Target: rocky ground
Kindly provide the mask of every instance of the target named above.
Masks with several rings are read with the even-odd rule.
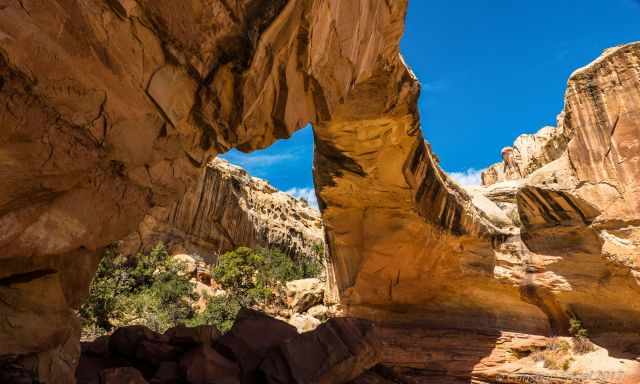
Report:
[[[318,277],[289,281],[283,286],[273,287],[275,298],[267,305],[256,305],[254,309],[294,326],[300,333],[310,331],[316,328],[323,322],[337,313],[336,305],[325,300],[325,292],[327,288],[326,277],[322,272]],[[223,296],[227,293],[220,286],[211,276],[211,266],[201,261],[197,261],[191,256],[184,254],[172,255],[173,260],[178,260],[187,267],[186,271],[195,285],[195,291],[200,296],[200,300],[193,305],[198,309],[202,309],[206,303],[205,297]]]

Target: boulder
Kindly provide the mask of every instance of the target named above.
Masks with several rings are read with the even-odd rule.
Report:
[[[307,310],[307,314],[314,317],[319,320],[325,320],[329,315],[329,308],[324,305],[317,305],[312,307]]]
[[[308,279],[304,279],[292,281],[286,283],[286,288],[287,302],[290,308],[295,312],[302,313],[314,306],[322,303],[324,296],[324,286],[320,279],[314,278],[310,278]]]
[[[145,340],[150,341],[162,341],[164,338],[159,334],[141,325],[135,325],[120,328],[114,332],[109,341],[109,348],[111,353],[119,355],[123,357],[132,359],[136,357],[136,355],[138,344]]]
[[[189,384],[240,384],[240,371],[237,365],[220,354],[208,346],[203,345],[193,349],[182,357],[179,364],[181,372]]]
[[[99,357],[105,357],[109,355],[109,344],[110,336],[106,335],[103,335],[90,342],[85,342],[81,343],[81,350],[82,354],[84,354]]]
[[[379,341],[373,323],[365,320],[349,318],[333,318],[319,327],[315,331],[302,334],[295,338],[281,344],[272,350],[260,366],[259,370],[268,384],[339,383],[344,383],[356,378],[368,369],[379,363],[381,358]]]
[[[117,368],[111,368],[103,370],[100,374],[100,384],[147,384],[147,382],[142,375],[138,370],[132,367],[121,367]]]
[[[299,333],[309,332],[317,328],[321,323],[318,319],[307,314],[299,314],[297,313],[292,315],[288,322],[288,323],[292,325],[296,328]]]
[[[171,361],[165,361],[160,364],[156,372],[153,377],[150,381],[151,384],[173,384],[179,382],[181,378],[180,373],[179,366],[177,362]]]
[[[210,346],[219,338],[221,334],[215,326],[211,325],[204,325],[193,327],[187,327],[183,325],[179,325],[167,330],[164,335],[168,338],[170,343],[177,346],[186,346],[205,345]]]
[[[166,342],[162,342],[143,340],[138,343],[135,354],[136,359],[147,363],[155,367],[159,366],[162,362],[175,359],[179,351],[173,346]]]
[[[231,330],[217,340],[213,347],[223,355],[238,362],[242,372],[244,382],[250,382],[255,379],[254,373],[262,361],[270,352],[272,348],[298,335],[296,328],[284,322],[271,317],[263,313],[249,309],[241,309]]]

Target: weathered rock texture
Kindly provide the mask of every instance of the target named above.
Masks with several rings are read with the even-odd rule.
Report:
[[[580,319],[591,334],[617,357],[637,357],[640,292],[638,274],[640,247],[638,198],[640,127],[640,42],[609,50],[597,61],[573,74],[569,81],[564,109],[556,129],[546,128],[536,135],[521,137],[513,148],[503,152],[506,162],[485,174],[485,184],[507,180],[484,188],[466,191],[458,187],[442,172],[426,146],[413,142],[397,125],[415,121],[415,111],[395,116],[373,102],[360,104],[351,98],[329,124],[317,126],[316,178],[334,270],[336,290],[347,313],[391,324],[419,324],[430,328],[512,331],[537,334],[567,334],[571,317]],[[397,367],[430,371],[434,362],[417,363],[414,358],[433,349],[411,338],[405,341],[417,349],[407,363],[393,363]],[[463,380],[478,376],[478,366],[469,363],[455,375]],[[324,141],[337,141],[342,154],[325,153]],[[488,353],[500,339],[489,337],[482,348]],[[336,132],[355,131],[358,141]],[[495,382],[495,376],[485,378],[476,382]],[[376,102],[381,93],[366,96]],[[496,372],[508,370],[508,366],[498,366]],[[451,348],[465,348],[465,342]],[[357,117],[346,112],[358,111]]]
[[[173,1],[92,0],[83,2],[68,0],[38,2],[27,0],[7,2],[0,7],[0,85],[0,116],[3,128],[0,137],[0,210],[1,284],[0,355],[15,354],[40,357],[62,346],[74,330],[72,309],[82,301],[102,247],[133,232],[152,207],[170,207],[193,183],[209,155],[237,147],[245,151],[264,147],[311,122],[321,127],[323,155],[333,159],[345,158],[346,173],[359,168],[337,141],[326,136],[329,121],[347,112],[348,99],[358,99],[365,117],[369,95],[378,95],[371,111],[386,112],[397,134],[404,137],[404,148],[421,142],[414,110],[417,85],[397,53],[407,1],[361,0],[345,2],[332,0],[247,0],[233,3],[221,0]],[[348,140],[363,139],[366,131],[337,125],[329,131]],[[74,365],[72,353],[67,364],[47,364],[48,368],[63,373]],[[35,329],[39,338],[24,337]],[[42,381],[52,380],[40,371]]]
[[[640,329],[637,275],[640,207],[639,142],[639,44],[609,50],[600,60],[571,76],[562,127],[570,141],[561,157],[530,174],[515,198],[522,227],[482,193],[468,194],[443,173],[421,135],[417,107],[419,85],[398,54],[407,0],[266,0],[177,2],[168,0],[8,1],[0,7],[0,116],[3,128],[0,137],[0,355],[17,355],[36,361],[32,366],[43,382],[68,382],[78,354],[72,310],[81,301],[95,267],[100,248],[131,233],[152,207],[169,207],[194,183],[208,156],[235,147],[245,150],[263,148],[312,121],[316,138],[315,175],[332,264],[333,295],[342,301],[346,312],[387,322],[408,322],[436,327],[513,330],[532,333],[564,332],[569,316],[579,317],[594,334]],[[486,343],[488,351],[497,338]]]
[[[512,147],[507,147],[502,150],[502,155],[503,161],[495,164],[491,166],[483,172],[481,176],[483,185],[490,185],[500,181],[517,180],[522,178],[532,173],[539,168],[561,156],[566,149],[569,138],[568,134],[564,129],[563,123],[564,113],[558,117],[558,127],[544,127],[534,134],[523,134],[516,139]]]
[[[316,257],[314,247],[323,243],[322,223],[319,212],[304,202],[277,190],[265,181],[251,176],[245,170],[220,159],[213,159],[203,169],[197,183],[176,203],[167,208],[163,207],[153,208],[140,224],[137,231],[122,242],[120,249],[124,254],[134,254],[138,251],[147,250],[162,241],[172,253],[198,254],[211,264],[217,255],[234,249],[240,246],[274,248],[279,249],[295,257]]]
[[[173,384],[177,383],[200,384],[252,384],[259,383],[270,384],[345,383],[357,377],[381,361],[380,344],[375,325],[367,320],[343,318],[331,319],[312,332],[300,336],[292,326],[258,312],[242,309],[231,331],[221,336],[214,326],[201,326],[194,328],[179,326],[160,334],[140,326],[121,328],[110,336],[104,336],[91,343],[83,343],[83,351],[77,378],[78,384],[96,384],[99,376],[102,382],[118,384],[148,382],[155,384]],[[105,376],[113,377],[112,381],[104,380]],[[129,381],[131,377],[135,377],[139,381]]]

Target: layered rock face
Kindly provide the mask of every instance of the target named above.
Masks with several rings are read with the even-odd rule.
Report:
[[[523,134],[516,139],[513,146],[504,148],[501,153],[503,161],[495,164],[483,171],[481,176],[483,185],[490,185],[498,182],[512,180],[517,180],[527,176],[546,164],[558,158],[566,149],[569,138],[568,132],[565,131],[563,124],[564,115],[562,113],[558,118],[558,127],[544,127],[534,134]]]
[[[246,151],[261,148],[311,122],[322,127],[336,116],[349,99],[380,93],[375,109],[379,112],[382,100],[391,121],[403,120],[398,128],[409,141],[420,142],[414,105],[418,87],[397,52],[407,1],[362,0],[345,2],[329,0],[291,1],[252,0],[230,3],[222,0],[189,2],[116,0],[79,2],[66,0],[45,2],[23,1],[6,3],[0,10],[1,50],[0,113],[3,129],[0,135],[0,224],[2,228],[0,266],[0,356],[20,356],[35,367],[42,381],[55,382],[60,377],[70,378],[79,350],[66,342],[77,338],[73,311],[85,294],[102,247],[135,231],[136,227],[152,207],[169,207],[196,181],[200,168],[209,156],[236,147]],[[323,138],[323,154],[338,159],[343,151],[335,139]],[[335,126],[332,134],[355,138],[355,132]]]
[[[315,177],[332,265],[333,295],[343,303],[345,313],[374,319],[383,324],[482,330],[479,351],[489,353],[501,339],[496,330],[543,334],[564,331],[569,317],[579,317],[595,336],[640,328],[636,281],[640,177],[638,170],[639,44],[614,49],[570,79],[561,129],[570,141],[557,159],[536,171],[537,165],[520,167],[513,151],[506,151],[511,177],[529,175],[513,199],[502,193],[502,204],[515,204],[521,226],[486,195],[462,190],[442,172],[421,134],[417,109],[418,83],[398,54],[406,1],[369,0],[205,1],[60,0],[47,2],[24,1],[8,3],[0,9],[1,52],[0,215],[2,253],[0,257],[0,356],[11,356],[13,365],[31,366],[43,382],[70,382],[79,352],[72,308],[80,304],[102,247],[133,232],[152,207],[169,208],[195,181],[208,156],[236,147],[248,151],[263,148],[312,121],[316,138]],[[495,377],[479,377],[472,362],[483,354],[475,353],[460,369],[440,363],[434,376],[494,383]],[[389,364],[414,372],[429,372],[431,361],[387,358]],[[633,338],[620,339],[622,352],[633,353]],[[414,338],[403,338],[400,343],[417,343]],[[420,353],[434,346],[425,342]]]
[[[215,256],[242,246],[280,249],[294,257],[308,257],[314,255],[314,246],[323,244],[323,231],[319,212],[304,202],[277,190],[265,181],[251,176],[245,170],[220,159],[212,159],[202,170],[197,184],[190,188],[180,200],[169,207],[154,207],[140,224],[137,231],[123,240],[120,249],[123,254],[134,254],[139,251],[149,249],[159,242],[163,242],[173,254],[180,253],[199,254],[210,264],[215,263]]]
[[[600,59],[573,74],[569,81],[564,110],[559,117],[558,128],[545,128],[536,135],[524,136],[503,153],[504,162],[485,171],[485,188],[466,191],[458,187],[440,170],[428,148],[419,144],[411,148],[386,116],[371,116],[369,120],[347,120],[343,129],[356,129],[361,139],[354,141],[330,133],[332,126],[316,128],[318,140],[336,137],[350,163],[338,171],[346,159],[324,155],[321,140],[318,146],[316,180],[322,204],[337,290],[347,313],[372,318],[383,324],[421,324],[430,328],[453,328],[462,334],[463,329],[513,331],[538,334],[568,334],[570,318],[579,318],[595,340],[617,357],[636,357],[640,286],[638,279],[638,218],[636,185],[640,177],[637,167],[638,124],[640,81],[640,44],[636,43],[606,51]],[[469,363],[463,376],[481,382],[494,382],[498,378],[480,374],[479,355],[475,363]],[[411,369],[414,376],[428,376],[433,362],[389,363]],[[441,364],[437,376],[443,380],[454,375],[455,367]],[[334,173],[325,174],[319,164],[334,166]],[[486,354],[499,339],[484,342]],[[495,373],[509,368],[494,361]],[[432,348],[426,345],[415,347],[426,354]],[[344,109],[363,107],[355,102]],[[400,168],[403,177],[390,171]],[[369,112],[374,103],[369,103],[364,110]],[[512,383],[525,378],[511,377]],[[358,190],[357,199],[349,192]]]

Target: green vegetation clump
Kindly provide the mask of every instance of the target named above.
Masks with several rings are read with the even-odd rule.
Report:
[[[142,324],[160,333],[177,323],[194,315],[191,303],[199,297],[194,292],[195,285],[185,273],[184,265],[171,259],[163,245],[159,244],[146,254],[142,253],[133,258],[127,258],[117,254],[115,248],[108,248],[100,263],[90,289],[89,297],[79,310],[87,332],[99,334],[111,331],[116,326],[135,324]]]
[[[286,282],[306,278],[317,277],[322,269],[320,262],[314,258],[305,258],[295,261],[285,254],[277,250],[259,249],[253,249],[245,247],[240,247],[234,251],[228,252],[221,256],[212,270],[212,277],[225,290],[235,297],[245,306],[263,306],[272,304],[278,289]]]
[[[588,337],[588,331],[584,327],[580,320],[573,318],[570,321],[570,327],[569,332],[573,339],[573,349],[575,353],[581,354],[585,354],[594,351],[595,347]]]
[[[92,337],[110,332],[116,327],[137,324],[144,325],[160,333],[177,324],[192,326],[207,324],[214,325],[223,332],[230,329],[241,307],[258,307],[277,306],[278,292],[287,281],[319,276],[322,270],[320,257],[324,252],[321,245],[313,248],[318,257],[293,260],[281,251],[241,247],[221,256],[212,270],[212,277],[224,291],[220,295],[203,297],[205,304],[201,312],[194,309],[194,303],[201,298],[195,291],[195,284],[188,275],[183,264],[172,259],[161,243],[150,251],[130,258],[119,255],[114,247],[108,249],[100,262],[90,289],[89,297],[79,310],[83,323],[84,337]]]
[[[217,329],[224,333],[231,329],[235,321],[236,317],[242,306],[236,296],[228,294],[218,296],[206,297],[207,304],[202,312],[197,313],[195,317],[185,323],[188,326],[195,326],[204,324],[215,325]]]

